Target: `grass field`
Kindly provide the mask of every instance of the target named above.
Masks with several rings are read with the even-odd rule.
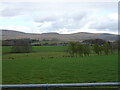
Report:
[[[33,46],[32,49],[33,52],[64,52],[67,48],[67,46]],[[2,52],[3,54],[7,54],[11,52],[12,48],[11,46],[3,46],[2,48]]]
[[[33,51],[36,52],[64,52],[67,48],[67,46],[33,46]]]
[[[2,49],[2,54],[10,53],[12,49],[11,48],[13,47],[9,46],[3,46]]]
[[[69,55],[65,52],[62,52],[67,48],[63,46],[59,47],[60,46],[50,46],[44,47],[46,46],[42,47],[34,47],[34,50],[37,52],[29,53],[13,54],[9,53],[7,54],[3,54],[3,84],[22,84],[41,83],[79,83],[98,82],[117,82],[118,78],[117,79],[118,72],[117,67],[118,60],[118,56],[116,53],[108,55],[95,56],[77,57],[66,57]],[[4,47],[4,49],[9,49],[3,51],[9,51],[10,47]],[[41,50],[40,51],[40,52],[37,51]]]

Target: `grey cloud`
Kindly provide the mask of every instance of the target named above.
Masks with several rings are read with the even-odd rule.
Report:
[[[112,20],[106,19],[106,22],[103,21],[103,20],[95,22],[96,23],[90,24],[92,25],[88,28],[94,29],[101,30],[107,30],[112,31],[116,30],[117,32],[118,28],[118,21],[116,20]]]
[[[2,9],[0,12],[0,16],[5,17],[12,17],[17,16],[23,14],[28,14],[35,11],[38,11],[40,7],[40,4],[38,3],[24,2],[19,2],[21,3],[15,2],[17,3],[11,2],[7,2],[5,3],[1,3],[0,9],[1,7]]]
[[[6,3],[2,3],[0,7],[4,7],[0,12],[0,16],[5,17],[12,17],[17,16],[23,14],[24,10],[25,7],[22,6],[25,6],[18,3],[12,3],[8,2]]]
[[[70,15],[66,14],[56,17],[56,16],[47,17],[47,16],[41,19],[39,18],[37,22],[38,23],[51,22],[51,25],[46,27],[44,27],[41,25],[40,24],[39,29],[41,29],[47,31],[56,31],[61,29],[65,29],[63,28],[70,30],[68,31],[72,30],[76,30],[79,29],[79,30],[84,27],[87,23],[91,22],[95,22],[91,24],[90,25],[88,28],[89,29],[95,29],[99,31],[102,30],[102,31],[104,30],[111,31],[115,32],[115,30],[117,31],[118,29],[117,24],[118,24],[117,20],[112,20],[106,16],[102,17],[104,18],[98,19],[98,17],[95,18],[94,16],[90,16],[89,13],[75,13],[73,14],[68,14]]]
[[[67,29],[79,29],[85,24],[87,16],[87,13],[82,12],[82,13],[67,14],[67,13],[63,15],[53,16],[55,15],[51,16],[46,17],[48,16],[41,18],[39,18],[35,19],[36,24],[37,23],[41,23],[39,24],[46,22],[51,22],[51,25],[47,27],[44,28],[44,29],[55,30],[66,28]],[[44,24],[37,26],[41,29],[42,28],[43,29],[43,26]]]
[[[45,12],[47,12],[47,14],[55,14],[56,12],[60,12],[62,13],[67,12],[68,14],[72,12],[73,14],[76,10],[76,12],[85,11],[89,11],[93,10],[97,8],[97,9],[102,8],[107,8],[111,10],[117,11],[116,7],[116,3],[68,3],[70,2],[66,3],[68,2],[64,3],[65,2],[61,3],[51,3],[45,2],[47,3],[43,2],[44,3],[40,2],[42,3],[34,2],[15,2],[17,3],[13,2],[8,2],[6,3],[2,3],[0,6],[0,8],[4,8],[3,9],[0,13],[1,13],[0,16],[4,17],[8,16],[6,17],[11,17],[23,14],[27,14],[29,15],[31,13],[35,12],[40,13],[44,13],[46,14]],[[78,18],[76,17],[75,19],[79,19],[79,16]]]
[[[74,13],[75,11],[77,12],[86,11],[90,10],[89,11],[96,9],[95,8],[99,9],[100,8],[106,8],[112,10],[117,11],[116,7],[116,3],[72,3],[68,2],[64,3],[51,3],[45,2],[47,3],[43,2],[44,3],[40,2],[42,3],[34,2],[15,2],[17,3],[12,2],[8,2],[6,3],[2,3],[0,6],[0,8],[4,7],[4,9],[0,12],[2,17],[7,16],[15,16],[23,14],[28,14],[32,12],[42,13],[49,12],[46,14],[51,14],[51,13],[53,14],[57,12],[61,12],[61,13],[65,12],[70,13]],[[75,18],[77,19],[80,17],[76,18],[78,17]]]
[[[117,22],[115,21],[107,20],[106,22],[102,22],[102,20],[98,21],[95,19],[99,17],[91,17],[93,13],[96,14],[104,13],[105,12],[117,12],[116,5],[116,3],[66,3],[51,3],[51,4],[46,2],[46,3],[23,2],[15,3],[11,2],[13,3],[3,3],[0,7],[5,7],[1,10],[0,11],[0,16],[5,17],[14,17],[20,15],[26,15],[30,16],[32,20],[35,18],[34,22],[38,24],[39,23],[38,29],[45,31],[51,30],[52,31],[58,31],[56,30],[65,28],[71,30],[80,29],[85,26],[88,22],[95,21],[95,23],[91,24],[89,28],[92,29],[100,30],[103,29],[114,30],[118,29],[116,27]],[[48,21],[51,24],[49,25],[45,25]],[[98,10],[98,13],[97,12]]]
[[[15,2],[17,3],[11,2],[8,2],[4,3],[0,3],[0,8],[2,8],[4,9],[0,11],[0,16],[5,17],[7,16],[8,18],[8,16],[11,17],[23,14],[27,14],[28,15],[32,13],[36,12],[36,14],[41,14],[42,12],[42,15],[48,13],[46,14],[50,13],[48,14],[53,13],[55,13],[61,11],[63,11],[62,7],[63,6],[58,4],[52,3],[46,3],[48,2],[44,3],[32,2]]]
[[[54,17],[47,16],[49,17],[39,17],[35,19],[35,22],[41,23],[46,22],[52,22],[56,20],[57,18],[53,16]]]
[[[0,16],[7,17],[13,17],[19,15],[21,15],[22,14],[19,9],[5,9],[1,11]]]

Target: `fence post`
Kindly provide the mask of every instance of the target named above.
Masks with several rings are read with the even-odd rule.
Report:
[[[120,86],[118,86],[118,90],[120,90]]]
[[[45,87],[45,90],[48,90],[48,87]]]

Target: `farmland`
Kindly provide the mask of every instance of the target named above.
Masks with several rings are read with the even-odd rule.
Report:
[[[118,58],[118,54],[116,53],[112,53],[108,55],[94,55],[82,57],[67,57],[70,55],[66,52],[64,51],[68,48],[65,46],[34,46],[33,48],[33,52],[29,53],[8,53],[11,51],[11,47],[6,46],[4,47],[3,48],[3,84],[21,84],[44,83],[79,83],[98,82],[117,82],[118,78],[117,79],[118,72],[117,68]]]
[[[34,53],[35,52],[64,52],[65,49],[66,51],[67,47],[68,46],[33,46],[32,48]],[[9,46],[3,46],[2,49],[3,49],[2,52],[3,54],[10,53],[11,52],[11,48],[13,47]]]

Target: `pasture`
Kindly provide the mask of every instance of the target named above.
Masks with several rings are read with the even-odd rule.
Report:
[[[32,46],[32,51],[35,52],[64,52],[67,48],[67,46]],[[13,47],[9,46],[3,46],[2,49],[2,53],[5,54],[10,53],[12,49],[11,48]]]
[[[64,49],[65,51],[67,47],[65,46],[37,46],[32,48],[34,52],[30,53],[9,53],[10,51],[10,47],[3,47],[3,59],[2,63],[3,75],[3,84],[29,84],[53,83],[84,83],[103,82],[117,82],[118,78],[118,55],[117,53],[113,53],[108,55],[101,55],[97,56],[97,55],[82,57],[67,57],[69,56],[68,53],[64,52]]]

